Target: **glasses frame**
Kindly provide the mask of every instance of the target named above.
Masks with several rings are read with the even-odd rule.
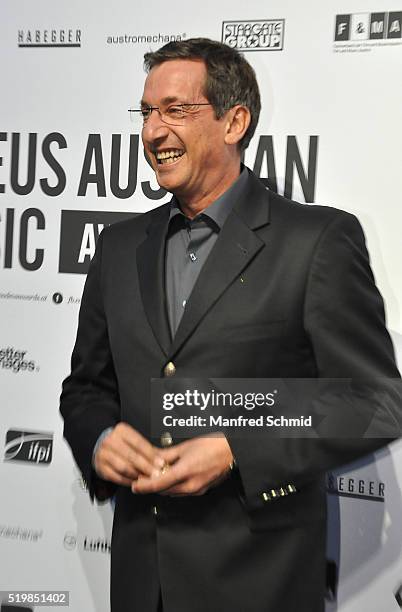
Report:
[[[170,120],[166,121],[166,113],[169,108],[176,107],[174,108],[180,107],[183,112],[187,107],[214,106],[210,103],[203,103],[174,103],[170,104],[163,110],[161,110],[161,107],[155,106],[145,106],[141,108],[137,109],[127,109],[131,116],[138,116],[138,118],[142,120],[143,127],[151,116],[153,111],[157,111],[160,117],[161,121],[167,125],[178,126],[184,125],[181,121],[178,123],[173,122]],[[191,115],[190,111],[188,114],[184,112],[183,117],[180,119],[185,120],[187,116]],[[144,115],[144,112],[148,112],[147,116]]]

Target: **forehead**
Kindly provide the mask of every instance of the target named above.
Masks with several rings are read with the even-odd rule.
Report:
[[[144,87],[143,101],[151,104],[155,104],[164,99],[177,99],[183,101],[199,101],[202,94],[206,78],[206,68],[203,60],[169,60],[151,69],[146,79]]]

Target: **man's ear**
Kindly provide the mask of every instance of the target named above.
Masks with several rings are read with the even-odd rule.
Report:
[[[225,143],[229,145],[236,144],[242,139],[250,124],[251,120],[251,115],[249,110],[247,107],[240,105],[236,105],[227,112],[226,124]]]

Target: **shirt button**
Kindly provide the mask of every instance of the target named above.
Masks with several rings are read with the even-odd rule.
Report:
[[[155,505],[153,506],[152,506],[151,510],[151,514],[155,515],[155,517],[158,513],[158,510],[156,505]]]
[[[164,368],[163,372],[165,377],[169,377],[174,376],[176,372],[176,368],[173,362],[169,361]]]

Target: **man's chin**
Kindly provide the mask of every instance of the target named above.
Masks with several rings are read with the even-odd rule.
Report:
[[[159,167],[155,172],[156,176],[156,179],[160,187],[171,193],[175,193],[179,192],[183,182],[175,172],[159,171]]]

